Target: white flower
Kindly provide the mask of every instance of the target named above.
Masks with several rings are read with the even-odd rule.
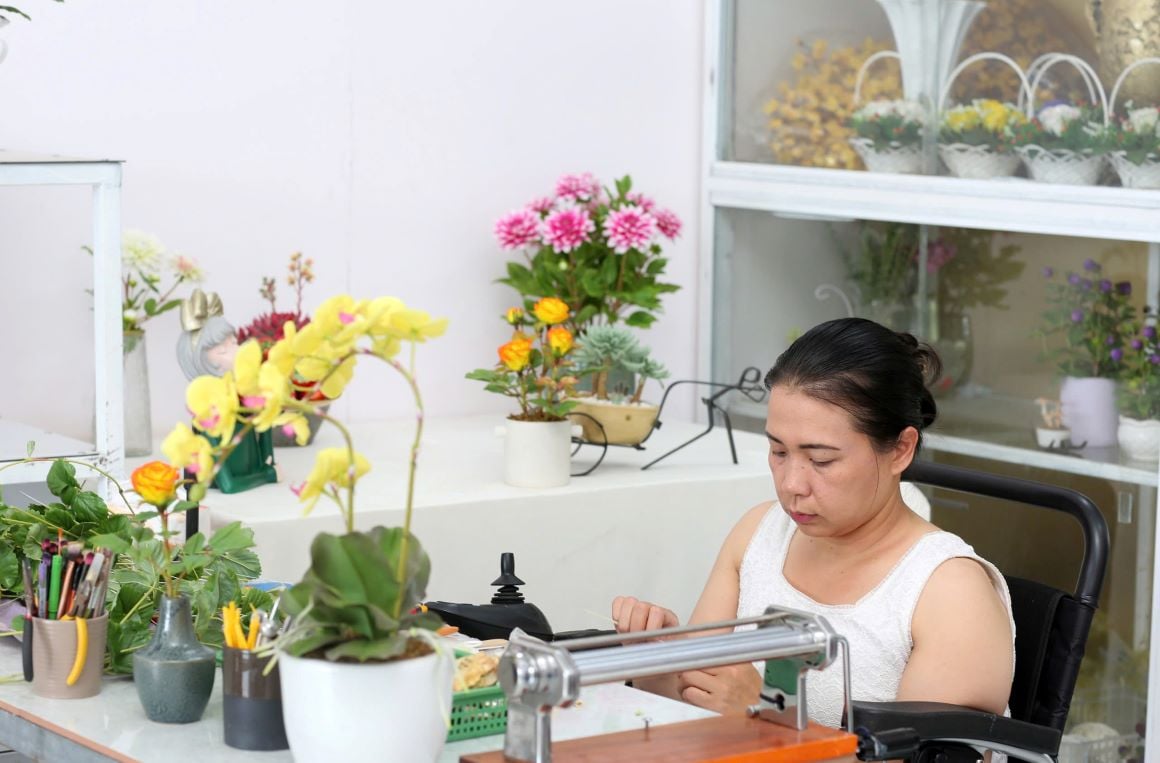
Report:
[[[855,113],[855,118],[864,120],[892,116],[898,116],[907,121],[925,124],[925,109],[917,102],[905,100],[878,100],[866,104]]]
[[[1128,118],[1132,132],[1144,133],[1156,130],[1160,130],[1160,109],[1153,107],[1145,107],[1132,110],[1128,113]]]
[[[138,311],[131,309],[127,309],[123,311],[123,319],[130,322],[135,322],[139,317]]]
[[[164,246],[156,236],[137,230],[126,230],[122,239],[122,250],[124,263],[131,268],[135,268],[145,272],[156,272],[164,252]]]
[[[1043,127],[1050,133],[1056,136],[1061,136],[1063,132],[1071,122],[1082,116],[1082,111],[1078,108],[1065,103],[1046,107],[1039,112],[1038,118]]]

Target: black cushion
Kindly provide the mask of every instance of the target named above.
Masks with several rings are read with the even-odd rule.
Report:
[[[1061,735],[1059,730],[960,706],[934,702],[897,702],[879,703],[854,701],[853,708],[855,728],[862,727],[872,732],[913,727],[921,740],[946,739],[960,739],[983,740],[1033,752],[1055,755],[1058,751]]]
[[[1033,709],[1037,695],[1044,663],[1059,601],[1067,595],[1062,591],[1036,582],[1006,575],[1006,580],[1010,592],[1016,631],[1015,654],[1015,674],[1009,702],[1012,718],[1038,723],[1033,717]]]

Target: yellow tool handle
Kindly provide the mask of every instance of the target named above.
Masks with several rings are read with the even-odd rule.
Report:
[[[85,618],[76,618],[77,634],[77,649],[73,666],[66,680],[67,686],[73,686],[79,679],[85,667],[86,661],[88,643],[87,622]]]
[[[259,632],[260,619],[256,612],[251,612],[251,619],[247,636],[246,647],[249,650],[254,650],[257,644],[257,639]]]

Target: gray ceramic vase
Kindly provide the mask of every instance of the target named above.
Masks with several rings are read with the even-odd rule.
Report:
[[[162,596],[158,614],[158,620],[152,641],[133,655],[134,679],[140,700],[148,718],[153,721],[165,723],[189,723],[198,721],[204,712],[213,689],[216,669],[214,651],[198,642],[193,625],[190,602],[186,597],[171,598]]]

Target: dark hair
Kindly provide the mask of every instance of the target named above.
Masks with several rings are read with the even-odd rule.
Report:
[[[855,318],[845,318],[826,322],[816,326],[792,343],[766,375],[764,381],[767,391],[776,386],[788,386],[846,410],[852,416],[856,430],[870,437],[877,449],[883,451],[893,447],[902,431],[911,425],[918,430],[920,446],[922,430],[934,422],[937,415],[936,403],[926,385],[941,375],[941,362],[933,349],[909,334],[896,332],[870,320]]]

